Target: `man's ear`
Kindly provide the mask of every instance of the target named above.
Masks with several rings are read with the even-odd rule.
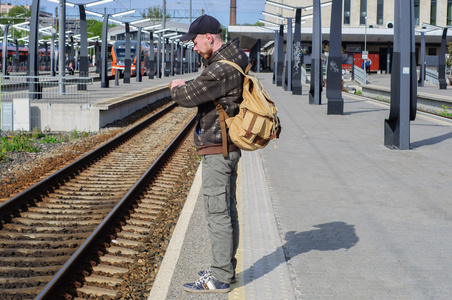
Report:
[[[208,33],[207,32],[206,37],[207,39],[210,44],[213,44],[214,40],[214,38],[212,34]]]

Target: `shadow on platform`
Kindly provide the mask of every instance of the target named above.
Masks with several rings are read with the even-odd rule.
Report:
[[[355,232],[355,225],[349,225],[344,222],[332,222],[313,226],[318,229],[298,233],[293,231],[287,232],[285,236],[286,243],[282,247],[285,257],[286,262],[300,254],[306,253],[313,250],[322,251],[334,251],[344,248],[348,250],[357,244],[359,239]],[[247,269],[243,271],[243,276],[245,285],[263,276],[278,267],[282,263],[280,256],[281,246],[277,250],[261,258]]]

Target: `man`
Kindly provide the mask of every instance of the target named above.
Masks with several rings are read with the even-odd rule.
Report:
[[[366,67],[366,70],[367,74],[371,75],[370,74],[370,69],[372,62],[370,59],[367,59],[365,63]]]
[[[176,79],[171,82],[170,86],[172,98],[182,107],[198,107],[194,140],[197,147],[198,154],[202,155],[202,182],[205,214],[208,222],[208,229],[212,250],[212,259],[210,270],[199,271],[200,278],[196,282],[184,284],[184,289],[189,292],[204,292],[225,293],[230,291],[230,284],[235,282],[235,270],[237,262],[235,256],[239,240],[239,229],[236,202],[236,184],[238,163],[241,155],[240,151],[231,141],[227,132],[221,132],[219,114],[212,100],[217,100],[229,116],[237,115],[242,98],[243,76],[233,67],[218,60],[227,60],[235,62],[244,69],[248,64],[248,59],[244,51],[240,48],[238,38],[224,44],[221,35],[221,25],[214,17],[203,15],[195,20],[189,27],[189,32],[181,37],[182,42],[192,40],[194,44],[193,50],[198,52],[206,62],[206,68],[199,77],[188,83],[181,79]],[[222,155],[222,134],[227,134],[228,148],[227,158]]]

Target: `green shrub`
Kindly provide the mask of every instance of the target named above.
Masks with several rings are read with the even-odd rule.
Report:
[[[41,150],[40,149],[33,146],[31,141],[29,137],[28,136],[23,134],[13,136],[3,137],[0,140],[0,148],[3,153],[3,151],[7,151],[32,152],[38,152]]]
[[[440,115],[445,116],[452,116],[452,113],[448,111],[448,107],[444,105],[442,105],[443,109],[442,111],[438,111]]]

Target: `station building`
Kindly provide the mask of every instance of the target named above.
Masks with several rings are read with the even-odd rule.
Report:
[[[387,60],[387,54],[391,52],[394,30],[394,0],[343,0],[342,15],[342,50],[344,54],[354,55],[357,59],[354,64],[359,64],[362,51],[367,50],[372,63],[371,70],[375,72],[386,72],[388,67]],[[439,55],[442,35],[444,27],[450,27],[447,34],[447,42],[452,41],[452,0],[414,0],[414,13],[416,36],[415,35],[417,66],[420,56],[420,48],[421,36],[420,31],[425,31],[426,49],[426,54],[432,56]],[[265,10],[270,15],[262,15],[265,26],[246,26],[230,25],[228,29],[231,37],[240,37],[242,47],[246,49],[252,49],[260,39],[261,51],[264,67],[271,68],[271,62],[274,49],[273,44],[275,33],[279,28],[278,24],[287,24],[287,18],[293,18],[292,22],[295,23],[295,11],[269,4],[270,1],[266,1]],[[312,0],[273,0],[271,2],[299,8],[302,7],[302,16],[301,35],[303,54],[311,54],[312,44],[312,26],[313,22],[312,15]],[[331,1],[322,1],[321,18],[323,50],[328,51],[331,14]]]

